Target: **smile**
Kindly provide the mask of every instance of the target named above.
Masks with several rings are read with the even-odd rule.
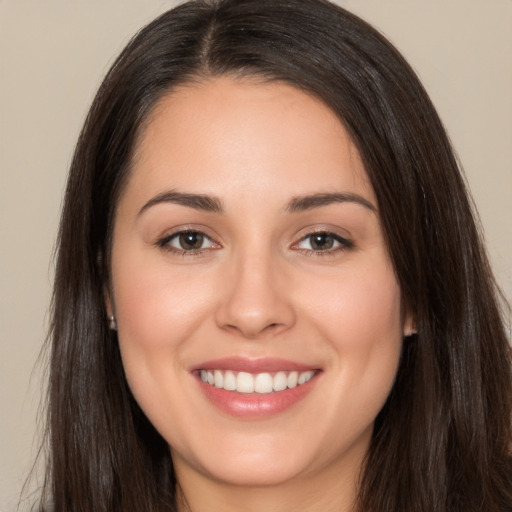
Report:
[[[279,371],[272,373],[266,372],[254,374],[242,371],[236,372],[237,371],[214,369],[216,370],[200,370],[199,375],[202,381],[215,388],[247,394],[257,393],[258,394],[267,394],[279,392],[289,389],[293,389],[304,384],[312,379],[316,373],[314,370],[302,371]]]

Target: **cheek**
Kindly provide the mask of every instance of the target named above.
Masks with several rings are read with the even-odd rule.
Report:
[[[361,403],[367,402],[376,414],[385,401],[394,381],[400,356],[402,343],[402,322],[401,293],[392,269],[387,265],[379,264],[353,269],[345,273],[341,272],[325,283],[321,290],[317,288],[314,294],[309,293],[309,302],[305,303],[304,311],[311,311],[310,318],[318,332],[322,332],[322,340],[327,340],[334,355],[331,359],[332,370],[337,377],[340,388],[345,390]],[[344,396],[343,400],[349,400],[350,396]],[[315,288],[308,286],[309,291]]]
[[[120,349],[126,376],[133,393],[140,404],[144,404],[144,409],[158,408],[158,403],[164,401],[169,387],[175,387],[174,380],[183,372],[182,363],[183,349],[202,323],[211,304],[211,290],[215,288],[204,277],[183,267],[173,271],[163,257],[160,262],[148,261],[147,257],[139,255],[129,258],[125,256],[132,253],[126,251],[123,257],[113,261],[113,283]],[[177,400],[181,393],[172,394]]]
[[[119,344],[126,377],[133,395],[152,423],[156,425],[167,425],[168,419],[166,409],[162,404],[167,404],[169,410],[182,410],[185,390],[180,388],[183,371],[183,351],[203,321],[211,304],[211,286],[205,278],[182,268],[178,271],[172,271],[165,261],[157,264],[139,256],[132,258],[120,258],[114,262],[113,284],[117,319]]]
[[[335,273],[323,282],[321,287],[308,285],[303,296],[309,303],[307,307],[318,318],[319,324],[329,331],[330,337],[339,348],[347,347],[351,349],[369,347],[391,340],[401,339],[402,326],[401,309],[401,293],[392,269],[388,264],[378,262],[374,265],[366,265]]]
[[[147,264],[143,261],[131,263],[124,261],[117,268],[114,278],[114,292],[120,337],[125,338],[148,348],[157,349],[160,344],[168,348],[186,338],[189,330],[193,329],[210,304],[211,287],[207,280],[186,270],[171,271],[164,261],[161,265]]]
[[[314,314],[310,317],[317,331],[322,333],[322,340],[328,342],[331,350],[330,365],[324,375],[329,377],[329,386],[333,391],[322,405],[322,414],[331,419],[325,422],[327,430],[325,434],[332,442],[331,447],[337,446],[340,450],[347,438],[355,439],[372,426],[375,419],[387,399],[394,382],[399,362],[402,342],[401,294],[392,269],[376,265],[341,275],[325,283],[322,291],[317,291],[309,304]],[[338,435],[342,430],[347,437]]]

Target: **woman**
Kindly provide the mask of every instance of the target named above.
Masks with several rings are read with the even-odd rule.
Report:
[[[461,176],[443,128],[422,86],[398,52],[370,26],[342,9],[322,0],[224,0],[189,2],[159,17],[132,40],[109,72],[91,108],[72,163],[61,224],[53,307],[49,418],[50,457],[44,511],[223,510],[497,511],[512,509],[510,452],[512,399],[510,355],[496,291]]]

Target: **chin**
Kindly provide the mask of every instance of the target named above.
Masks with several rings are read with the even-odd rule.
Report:
[[[211,479],[223,482],[224,484],[242,487],[264,487],[280,486],[294,480],[305,472],[301,464],[297,465],[295,460],[282,460],[271,462],[267,461],[263,464],[250,459],[246,460],[242,458],[234,460],[224,460],[222,463],[213,465],[216,467],[203,468],[208,471],[208,475]]]
[[[206,446],[201,451],[195,450],[197,455],[188,453],[182,454],[171,448],[171,452],[177,472],[180,467],[188,466],[212,480],[222,482],[228,485],[248,487],[277,486],[293,480],[308,472],[312,462],[305,451],[298,452],[289,444],[284,447],[282,442],[276,444],[276,440],[259,438],[251,440],[247,438],[241,447],[239,443],[229,443],[229,446],[221,446],[218,442],[216,451]]]

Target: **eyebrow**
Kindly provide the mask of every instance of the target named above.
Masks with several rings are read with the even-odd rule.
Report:
[[[326,206],[336,203],[345,203],[347,202],[356,203],[366,208],[375,213],[377,212],[377,208],[368,200],[359,195],[351,193],[320,193],[316,194],[295,197],[287,204],[286,211],[290,213],[296,213]]]
[[[167,203],[172,203],[207,212],[222,214],[224,210],[220,199],[216,197],[203,194],[187,193],[179,192],[173,190],[166,191],[152,198],[142,206],[138,213],[139,216],[148,209],[158,204]],[[326,206],[336,203],[345,203],[349,202],[359,204],[373,212],[377,212],[376,207],[369,201],[361,196],[351,193],[319,193],[309,195],[299,196],[292,198],[285,208],[285,212],[290,213],[296,213]]]
[[[144,204],[138,213],[138,217],[146,210],[153,206],[163,203],[172,203],[192,208],[197,210],[214,213],[222,213],[223,211],[222,202],[217,198],[207,195],[202,194],[184,193],[171,190],[157,195]]]

